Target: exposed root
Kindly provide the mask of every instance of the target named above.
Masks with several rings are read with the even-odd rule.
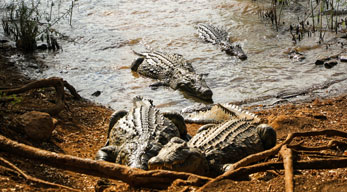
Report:
[[[191,180],[190,184],[196,184],[200,186],[211,180],[211,178],[188,173],[160,170],[145,171],[140,169],[130,168],[126,166],[107,162],[81,158],[69,155],[55,153],[30,146],[13,141],[1,135],[0,136],[0,150],[10,153],[13,155],[21,156],[27,158],[38,161],[44,164],[58,168],[75,172],[113,179],[120,180],[133,186],[137,186],[153,188],[166,188],[171,185],[171,183],[177,179],[187,180]]]
[[[59,113],[60,111],[64,109],[64,87],[66,87],[75,98],[76,99],[80,99],[81,97],[74,88],[73,86],[72,86],[61,78],[56,77],[52,77],[52,78],[38,80],[27,84],[19,88],[8,89],[2,90],[2,93],[4,93],[8,95],[22,93],[29,90],[34,89],[50,87],[54,87],[56,91],[56,105],[53,107],[46,109],[39,110],[49,113],[51,115],[55,115]]]
[[[347,146],[347,143],[342,141],[334,140],[330,140],[327,146],[314,147],[310,147],[302,146],[302,143],[300,143],[296,145],[289,145],[288,147],[292,149],[306,151],[319,151],[324,150],[331,149],[336,147]]]
[[[65,189],[67,189],[71,191],[81,191],[76,189],[75,189],[62,185],[53,183],[36,178],[26,174],[23,171],[13,164],[5,159],[1,157],[0,156],[0,161],[7,165],[12,169],[9,170],[15,170],[15,172],[16,172],[24,177],[25,179],[30,181],[33,182],[54,187]]]
[[[293,192],[294,190],[294,178],[293,163],[293,159],[292,150],[285,145],[283,145],[280,151],[280,155],[282,156],[283,160],[284,167],[285,171],[285,186],[286,192]]]
[[[296,137],[302,137],[317,136],[321,135],[332,136],[338,136],[342,137],[347,138],[347,132],[331,129],[327,129],[325,130],[315,131],[301,132],[297,132],[288,134],[287,138],[282,143],[278,144],[274,147],[271,149],[254,154],[250,155],[235,163],[229,171],[234,170],[240,167],[245,166],[250,164],[267,158],[273,155],[277,154],[282,147],[283,145],[287,145]],[[227,172],[222,175],[225,175],[229,172]]]
[[[228,171],[205,184],[197,191],[202,191],[210,185],[224,179],[237,179],[237,177],[243,177],[252,173],[264,171],[272,169],[283,169],[283,163],[260,163],[255,165],[249,166],[246,165],[266,159],[271,156],[277,154],[284,145],[289,145],[292,140],[296,137],[306,137],[323,135],[328,136],[338,136],[342,137],[347,138],[347,132],[331,129],[326,129],[328,130],[315,131],[290,133],[284,141],[271,149],[254,154],[248,156],[235,163]],[[337,159],[326,159],[322,160],[302,161],[295,164],[295,169],[321,169],[342,168],[347,167],[347,158],[341,158]]]

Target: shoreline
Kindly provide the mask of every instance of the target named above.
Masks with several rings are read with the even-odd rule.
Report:
[[[101,105],[85,100],[75,101],[70,94],[65,94],[65,101],[68,107],[54,117],[57,122],[51,138],[47,141],[39,143],[30,139],[24,134],[17,130],[14,122],[19,115],[29,110],[40,108],[51,105],[55,95],[54,89],[48,88],[47,89],[31,90],[17,96],[21,98],[19,103],[13,104],[3,104],[0,108],[1,115],[0,120],[1,134],[17,141],[54,152],[63,153],[85,158],[94,158],[94,153],[105,144],[109,118],[113,110]],[[289,132],[329,129],[333,128],[343,131],[347,131],[347,93],[331,98],[311,98],[313,101],[298,103],[289,103],[277,105],[265,109],[260,105],[255,105],[244,108],[255,112],[261,118],[263,122],[272,125],[278,133],[278,142],[283,140]],[[27,173],[38,178],[86,191],[93,191],[99,178],[53,168],[22,158],[18,158],[8,153],[0,152],[0,156],[12,162]],[[319,191],[327,188],[332,191],[337,191],[347,186],[347,179],[344,175],[347,171],[347,167],[342,169],[298,171],[301,173],[295,175],[295,190]],[[262,191],[284,191],[284,184],[283,175],[270,172],[256,174],[251,181],[220,181],[212,190],[243,191],[247,190]],[[9,62],[6,57],[12,50],[0,49],[0,74],[1,88],[18,86],[34,80],[24,76],[13,63]],[[59,189],[31,183],[20,177],[9,173],[4,169],[0,167],[0,180],[2,184],[1,190],[11,190],[38,191],[43,190],[60,191]],[[119,181],[110,181],[114,184],[109,186],[108,190],[123,191],[134,191],[139,190]],[[305,145],[316,146],[329,142],[327,138],[319,137],[305,140]],[[188,133],[194,134],[201,125],[187,124]],[[173,185],[167,190],[172,191],[182,190],[184,186]],[[141,189],[145,191],[150,191],[150,189]],[[341,154],[347,156],[347,152]]]

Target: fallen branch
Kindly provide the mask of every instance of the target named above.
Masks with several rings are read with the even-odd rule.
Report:
[[[332,136],[338,136],[342,137],[347,138],[347,132],[331,129],[327,129],[325,130],[316,131],[302,132],[297,132],[288,134],[287,138],[281,143],[276,145],[276,146],[268,150],[264,151],[254,154],[248,156],[233,164],[233,165],[228,171],[212,180],[207,183],[199,189],[200,191],[207,187],[208,186],[216,182],[223,180],[223,179],[232,178],[235,176],[235,171],[239,170],[239,169],[243,170],[246,166],[252,163],[260,161],[278,153],[280,149],[281,149],[283,145],[288,145],[295,137],[308,136],[317,136],[321,135]],[[263,168],[258,171],[263,171],[268,170]],[[347,165],[347,161],[346,159],[346,163]],[[238,171],[241,172],[243,171]]]
[[[293,192],[294,190],[294,178],[293,163],[293,159],[292,150],[285,145],[283,145],[280,151],[280,155],[282,156],[283,160],[284,167],[285,173],[285,186],[286,192]]]
[[[0,156],[0,161],[2,161],[2,162],[10,167],[15,170],[18,174],[22,175],[25,179],[30,181],[33,182],[50,186],[55,187],[71,190],[69,191],[80,191],[63,185],[53,183],[36,178],[26,174],[23,171],[13,164],[5,159],[1,157]]]
[[[0,151],[4,151],[14,155],[20,156],[38,161],[41,163],[62,169],[85,174],[112,179],[121,180],[133,186],[137,186],[155,188],[168,188],[174,180],[179,179],[185,180],[194,179],[200,186],[211,180],[211,178],[196,175],[188,173],[160,170],[145,171],[140,169],[132,168],[118,164],[81,158],[69,155],[61,154],[56,153],[40,149],[16,142],[9,139],[1,135],[0,136]]]
[[[64,86],[68,89],[75,99],[80,99],[81,97],[71,85],[67,82],[62,79],[62,78],[53,77],[51,78],[38,80],[27,84],[19,88],[10,89],[2,90],[2,93],[4,93],[8,95],[22,93],[29,90],[34,89],[50,87],[54,87],[56,91],[56,105],[53,107],[46,109],[40,110],[48,113],[51,115],[55,115],[59,113],[60,111],[64,109]]]

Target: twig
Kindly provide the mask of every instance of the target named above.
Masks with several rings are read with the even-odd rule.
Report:
[[[295,145],[289,145],[288,147],[296,150],[311,151],[318,151],[330,149],[337,146],[347,146],[347,143],[346,143],[342,141],[334,140],[330,140],[332,141],[329,141],[328,145],[324,146],[316,147],[306,147],[301,145],[302,143]]]
[[[271,149],[265,151],[250,155],[239,161],[234,164],[233,165],[231,169],[236,169],[240,167],[245,166],[250,164],[267,158],[275,154],[277,154],[283,145],[287,145],[296,137],[303,137],[324,135],[329,136],[339,136],[347,138],[347,132],[331,129],[327,129],[325,130],[315,131],[301,132],[297,132],[288,134],[286,140],[281,143],[276,145],[276,146]],[[227,172],[223,174],[223,175],[227,174]]]
[[[292,150],[285,145],[283,145],[280,151],[280,155],[282,156],[283,160],[284,167],[285,171],[285,186],[286,192],[293,192],[294,190],[294,178],[293,163],[293,159]]]
[[[267,158],[275,154],[277,154],[282,147],[284,145],[288,145],[295,137],[306,136],[316,136],[320,135],[333,136],[338,136],[347,138],[347,132],[332,129],[329,129],[325,130],[317,131],[301,132],[297,132],[288,134],[287,138],[282,143],[278,144],[274,147],[271,149],[254,154],[248,156],[235,163],[228,171],[221,175],[210,181],[200,188],[202,190],[213,183],[228,178],[233,177],[235,171],[239,169],[243,169],[242,167],[246,166],[250,164]],[[346,163],[347,165],[347,160]]]
[[[261,172],[269,170],[275,170],[284,169],[284,166],[282,162],[266,162],[264,163],[260,163],[253,165],[238,168],[238,169],[229,172],[228,176],[223,178],[224,179],[228,179],[239,180],[239,178],[243,178],[248,175],[254,173]],[[347,159],[345,156],[344,158],[330,159],[308,160],[302,161],[298,161],[294,164],[295,169],[303,169],[301,170],[310,169],[327,169],[346,168],[347,166]],[[209,186],[211,186],[217,182],[222,180],[217,177],[204,185],[197,190],[198,192],[205,191],[205,189]]]
[[[67,186],[62,185],[53,183],[36,178],[26,174],[23,171],[13,164],[5,159],[1,157],[0,156],[0,161],[7,165],[13,169],[18,173],[24,177],[25,179],[33,182],[50,186],[55,187],[71,190],[69,191],[79,191],[81,190],[74,189]]]

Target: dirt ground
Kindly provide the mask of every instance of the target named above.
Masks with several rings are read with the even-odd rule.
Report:
[[[80,157],[93,159],[96,152],[106,142],[106,131],[112,110],[85,100],[75,101],[70,94],[66,94],[66,101],[67,107],[56,116],[57,123],[50,139],[44,142],[36,142],[27,137],[23,132],[16,127],[15,119],[25,112],[35,110],[51,105],[55,95],[55,89],[46,88],[44,89],[32,90],[16,96],[21,100],[14,103],[0,103],[0,134],[16,141],[54,152],[68,154]],[[309,102],[294,104],[289,103],[275,106],[269,109],[265,109],[261,106],[253,106],[246,109],[254,112],[266,123],[270,124],[277,130],[278,138],[277,143],[283,141],[290,132],[330,129],[347,131],[347,94],[326,99],[314,98]],[[0,157],[4,158],[13,163],[26,173],[32,176],[48,181],[64,185],[84,191],[102,191],[97,183],[100,178],[50,167],[25,158],[20,158],[9,153],[0,151]],[[295,170],[295,191],[347,191],[347,168],[325,170]],[[207,188],[206,191],[285,191],[284,170],[276,170],[252,174],[248,180],[241,181],[223,180]],[[53,188],[48,186],[27,181],[21,176],[7,169],[5,164],[0,163],[0,191],[61,191],[61,189]],[[0,88],[8,88],[22,85],[31,81],[29,78],[23,76],[17,69],[15,65],[6,59],[10,50],[0,49]],[[329,150],[324,150],[312,153],[297,153],[297,159],[335,158],[347,155],[346,147]],[[111,180],[109,186],[105,187],[104,191],[160,191],[155,189],[135,188],[120,181]],[[325,145],[332,139],[325,137],[298,138],[293,143],[301,141],[307,146],[320,146]],[[196,187],[190,186],[182,186],[174,184],[164,191],[193,191]],[[187,125],[189,134],[194,135],[199,125]],[[347,138],[336,138],[342,141],[347,142]],[[272,160],[280,161],[276,155]]]

